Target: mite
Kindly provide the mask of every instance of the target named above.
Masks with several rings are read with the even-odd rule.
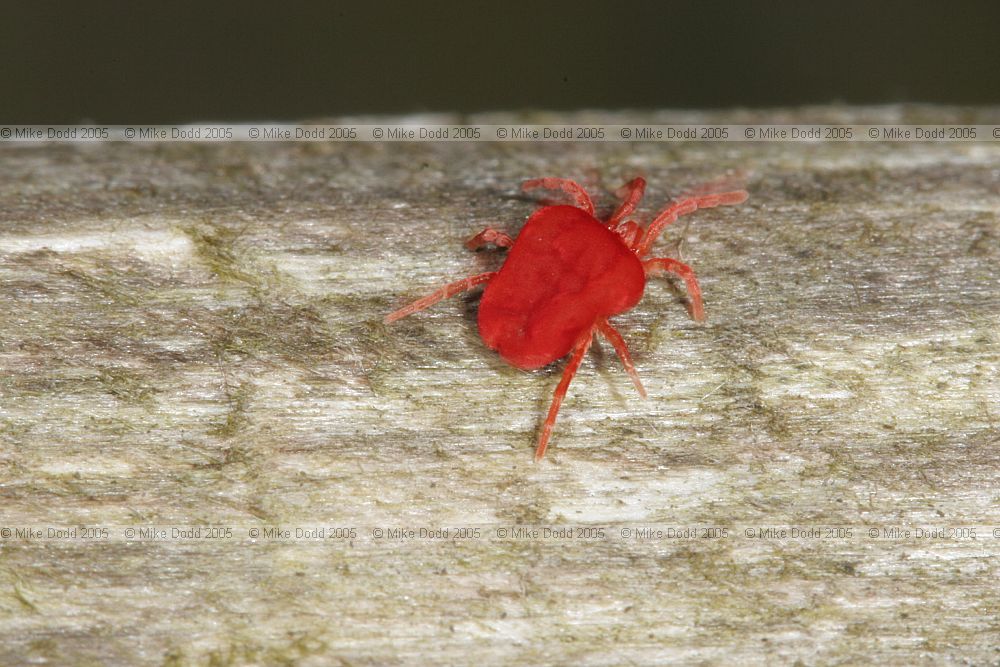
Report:
[[[570,355],[539,436],[534,460],[543,458],[561,405],[571,382],[597,332],[610,342],[642,398],[647,397],[623,337],[611,324],[608,318],[632,309],[641,299],[648,278],[667,273],[680,277],[686,284],[693,320],[705,320],[700,286],[691,267],[671,257],[648,257],[654,243],[666,226],[699,209],[745,202],[749,194],[742,190],[682,198],[663,209],[644,229],[630,218],[641,200],[647,183],[639,176],[617,191],[622,201],[606,220],[597,219],[590,195],[574,181],[560,178],[544,178],[525,181],[523,189],[559,190],[569,196],[573,205],[545,205],[528,218],[516,240],[490,227],[469,239],[465,244],[471,251],[486,246],[510,249],[500,271],[477,274],[452,283],[385,316],[385,323],[392,323],[447,298],[486,283],[478,310],[478,328],[484,343],[511,364],[523,370],[537,369]]]

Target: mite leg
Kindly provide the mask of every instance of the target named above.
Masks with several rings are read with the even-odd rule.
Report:
[[[616,228],[612,228],[618,235],[624,244],[630,249],[634,249],[636,244],[641,237],[643,230],[636,222],[629,220],[619,224]]]
[[[522,189],[526,191],[533,189],[540,188],[552,190],[561,190],[573,197],[574,205],[593,215],[595,209],[592,201],[588,193],[578,184],[574,181],[567,179],[549,177],[527,180],[522,185]]]
[[[637,177],[623,186],[615,193],[623,199],[619,206],[607,221],[608,226],[613,230],[624,220],[634,212],[643,196],[646,185],[646,181],[641,177]]]
[[[642,384],[637,371],[632,360],[626,343],[618,331],[610,324],[606,318],[601,318],[596,321],[596,326],[603,336],[611,342],[617,353],[627,373],[632,380],[637,390],[641,397],[646,398],[647,394]]]
[[[691,314],[694,320],[700,322],[705,320],[701,291],[695,274],[690,266],[672,258],[652,258],[642,262],[647,277],[657,276],[665,272],[674,273],[685,281],[691,304]]]
[[[675,202],[662,211],[649,225],[636,250],[640,257],[648,254],[653,244],[665,227],[675,221],[680,217],[691,213],[699,209],[710,208],[726,205],[733,205],[741,203],[747,199],[748,194],[745,190],[736,191],[686,198]]]
[[[385,316],[384,322],[388,324],[426,308],[442,300],[464,291],[468,290],[493,278],[497,272],[488,272],[468,277],[446,285],[429,295],[415,301]]]
[[[560,407],[568,388],[593,340],[593,328],[576,344],[572,356],[565,369],[561,380],[554,393],[553,399],[541,433],[535,454],[536,462],[543,458]]]
[[[465,242],[465,246],[470,250],[474,251],[483,246],[492,244],[499,248],[510,248],[514,243],[513,239],[504,233],[490,228],[486,228],[478,234],[472,237]]]

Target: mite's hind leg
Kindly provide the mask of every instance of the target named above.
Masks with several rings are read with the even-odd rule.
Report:
[[[665,272],[673,273],[685,281],[691,305],[691,315],[694,320],[700,322],[705,319],[701,290],[694,272],[690,266],[672,258],[652,258],[642,262],[646,275],[650,277],[659,275]]]
[[[565,369],[561,380],[554,393],[551,405],[543,427],[535,453],[536,462],[543,458],[560,407],[568,388],[593,340],[593,328],[576,344],[572,356]]]
[[[384,322],[388,324],[426,308],[444,299],[448,298],[492,279],[498,272],[488,272],[479,274],[445,285],[436,291],[405,306],[385,316]]]
[[[540,188],[552,190],[561,190],[570,195],[573,199],[574,205],[584,210],[593,215],[595,210],[593,203],[589,195],[582,186],[571,180],[551,177],[527,180],[522,185],[522,190],[527,191],[533,189]]]
[[[606,318],[599,318],[596,323],[596,327],[607,340],[609,340],[615,349],[627,373],[632,380],[638,392],[644,399],[648,396],[641,382],[640,378],[632,360],[626,343],[618,331],[610,324]]]
[[[491,228],[487,228],[482,231],[465,242],[465,246],[470,250],[474,251],[481,247],[491,244],[499,248],[508,248],[512,246],[514,242],[512,238],[506,234]]]

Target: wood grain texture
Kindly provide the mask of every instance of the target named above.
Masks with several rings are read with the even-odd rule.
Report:
[[[1000,143],[564,143],[0,145],[0,526],[356,526],[355,540],[160,541],[0,540],[0,664],[222,665],[229,664],[793,664],[997,664],[999,543],[989,531],[1000,526]],[[503,253],[465,251],[462,241],[489,224],[514,235],[537,204],[517,187],[526,177],[573,177],[592,190],[600,213],[614,208],[613,189],[638,174],[649,179],[644,214],[686,189],[730,173],[743,174],[752,198],[740,207],[699,212],[668,230],[660,249],[683,237],[682,255],[700,275],[708,322],[697,326],[685,314],[682,284],[656,280],[637,309],[614,320],[630,346],[650,399],[640,400],[607,343],[595,345],[570,389],[545,462],[532,463],[533,445],[562,365],[527,374],[503,364],[476,336],[474,293],[386,327],[382,315],[445,282],[498,267]],[[731,122],[1000,122],[997,111],[896,107],[729,114]],[[480,122],[711,122],[721,115],[667,113],[482,116]],[[498,527],[605,526],[603,539],[499,539]],[[373,539],[373,528],[480,527],[480,540]],[[725,539],[624,539],[622,528],[727,526]],[[868,539],[867,530],[980,526],[977,539]],[[748,538],[746,530],[851,527],[851,539]]]

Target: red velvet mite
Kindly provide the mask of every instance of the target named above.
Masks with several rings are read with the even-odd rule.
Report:
[[[572,197],[573,205],[545,205],[528,218],[516,240],[490,227],[469,239],[465,244],[471,251],[487,245],[511,249],[500,271],[478,274],[450,284],[385,316],[388,324],[480,284],[487,283],[479,305],[478,326],[483,341],[514,366],[526,370],[537,369],[572,353],[557,387],[536,447],[535,460],[543,458],[560,405],[597,331],[611,343],[641,396],[647,397],[624,340],[607,318],[631,309],[640,301],[648,278],[667,272],[679,276],[687,286],[693,320],[705,319],[700,288],[692,268],[674,258],[646,257],[665,226],[698,209],[743,203],[749,195],[743,190],[683,198],[670,204],[644,228],[629,218],[642,198],[646,183],[642,177],[633,179],[618,191],[623,200],[606,221],[598,220],[590,195],[573,180],[554,178],[532,179],[523,184],[524,191],[539,188],[562,191]]]

